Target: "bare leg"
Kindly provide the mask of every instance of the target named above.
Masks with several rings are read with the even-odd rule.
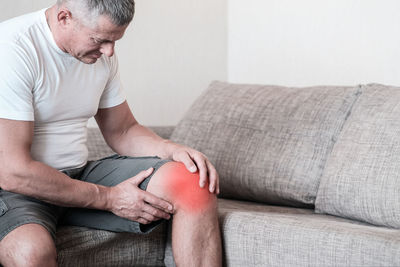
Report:
[[[168,201],[174,205],[175,211],[172,223],[172,247],[175,261],[177,266],[199,266],[216,267],[222,265],[221,244],[220,230],[218,225],[217,206],[217,197],[207,191],[208,185],[203,189],[198,186],[199,179],[198,174],[194,175],[187,171],[183,164],[174,162],[170,162],[162,166],[154,175],[148,184],[147,191]]]
[[[0,244],[0,261],[2,265],[6,267],[11,266],[22,266],[26,267],[33,266],[49,267],[58,266],[56,261],[57,255],[55,245],[50,233],[42,226],[38,224],[26,224],[17,228],[4,237]]]
[[[172,244],[174,256],[177,266],[221,266],[221,243],[217,217],[213,208],[211,206],[210,209],[200,214],[188,214],[178,210],[173,217],[172,230]]]

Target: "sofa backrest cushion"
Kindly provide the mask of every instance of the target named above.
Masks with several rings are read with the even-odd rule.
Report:
[[[251,200],[275,204],[301,206],[314,204],[320,179],[328,155],[359,92],[359,87],[342,87],[324,86],[301,88],[293,88],[277,86],[238,84],[232,84],[221,82],[213,82],[210,86],[195,102],[177,126],[171,136],[172,140],[192,147],[204,153],[216,167],[220,177],[221,197]]]
[[[99,128],[91,126],[93,127],[88,127],[87,146],[89,154],[88,156],[88,160],[96,160],[112,155],[116,153],[109,147],[103,137]],[[169,139],[175,127],[176,126],[145,126],[147,127],[161,137],[167,139]]]
[[[363,221],[378,225],[400,228],[400,88],[385,86],[377,84],[371,84],[362,87],[362,93],[356,103],[331,154],[322,178],[316,202],[316,211]]]
[[[88,159],[89,161],[93,160],[97,160],[111,155],[116,153],[107,145],[107,144],[103,137],[99,128],[95,127],[88,127],[87,146],[89,154],[88,155]]]

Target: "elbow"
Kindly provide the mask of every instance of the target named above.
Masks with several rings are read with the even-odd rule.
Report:
[[[28,163],[20,162],[10,162],[10,160],[3,162],[0,165],[0,187],[1,189],[6,191],[17,192],[19,188],[23,185],[24,177],[27,177],[28,173],[27,169]]]
[[[0,171],[0,187],[2,190],[9,191],[14,191],[16,186],[14,181],[15,179],[13,174],[9,171],[2,168],[2,171]]]

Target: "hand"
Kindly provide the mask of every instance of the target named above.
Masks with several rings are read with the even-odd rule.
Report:
[[[109,197],[111,204],[109,210],[118,216],[144,224],[164,218],[165,219],[170,219],[170,216],[173,212],[173,206],[169,203],[159,198],[148,192],[142,190],[138,187],[140,183],[152,173],[154,169],[152,168],[141,172],[135,176],[111,188]]]
[[[217,172],[215,168],[207,158],[204,154],[191,148],[181,145],[177,144],[173,144],[174,148],[172,151],[172,159],[175,161],[182,162],[190,172],[195,173],[198,169],[200,177],[199,183],[200,187],[204,187],[208,178],[209,182],[209,192],[219,194],[220,191],[219,186],[219,177]]]

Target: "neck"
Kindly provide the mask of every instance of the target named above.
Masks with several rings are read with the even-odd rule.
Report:
[[[63,43],[60,37],[59,32],[59,26],[57,22],[57,6],[55,5],[46,10],[45,13],[47,23],[50,30],[52,34],[56,44],[63,52],[67,52],[63,45],[61,44]]]

